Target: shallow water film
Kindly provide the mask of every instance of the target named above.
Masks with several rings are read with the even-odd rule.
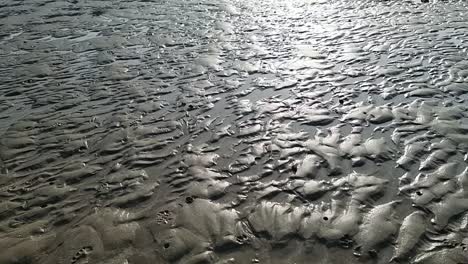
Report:
[[[0,1],[0,264],[136,264],[257,263],[276,264],[309,263],[332,264],[377,263],[468,264],[468,5],[465,1],[279,0],[174,0],[108,1],[86,0],[54,1],[44,0]]]

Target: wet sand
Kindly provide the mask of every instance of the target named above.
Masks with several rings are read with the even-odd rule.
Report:
[[[396,1],[248,0],[60,1],[27,0],[0,2],[0,264],[73,264],[256,263],[379,264],[383,263],[468,264],[468,5],[465,1]]]

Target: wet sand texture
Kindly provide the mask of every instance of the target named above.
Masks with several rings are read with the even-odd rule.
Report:
[[[120,1],[73,0],[67,1],[24,0],[0,2],[0,264],[235,264],[255,263],[380,264],[387,263],[468,264],[468,4],[464,1],[260,0],[256,1],[172,0]]]

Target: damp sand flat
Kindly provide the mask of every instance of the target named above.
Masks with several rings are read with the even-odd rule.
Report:
[[[275,264],[298,263],[396,263],[453,264],[468,263],[468,102],[468,4],[463,1],[383,1],[245,0],[49,1],[36,0],[0,2],[0,264],[40,264],[269,263]]]

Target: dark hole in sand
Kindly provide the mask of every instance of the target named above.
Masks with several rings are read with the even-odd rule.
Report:
[[[193,197],[186,197],[185,201],[186,201],[187,204],[189,204],[193,203],[194,199]]]

